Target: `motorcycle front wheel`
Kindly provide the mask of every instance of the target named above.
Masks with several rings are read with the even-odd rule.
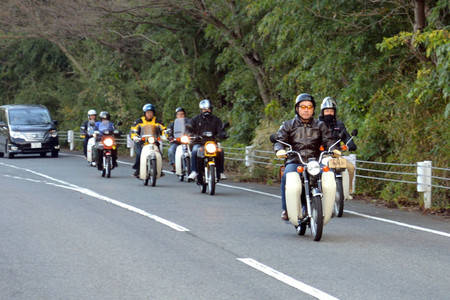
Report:
[[[209,195],[213,195],[215,194],[216,176],[216,169],[214,165],[210,165],[208,169],[208,193]]]
[[[334,209],[334,214],[338,217],[342,217],[344,208],[344,198],[343,187],[342,178],[337,178],[336,183],[336,193]]]
[[[311,198],[311,208],[310,225],[312,236],[313,234],[314,241],[320,241],[322,235],[323,227],[323,219],[322,200],[320,196],[315,196]]]
[[[150,162],[150,169],[149,167],[150,173],[150,182],[151,186],[155,186],[156,185],[157,175],[157,164],[156,159],[151,159]]]
[[[106,159],[106,177],[109,178],[111,177],[111,166],[112,168],[111,158],[109,155]]]

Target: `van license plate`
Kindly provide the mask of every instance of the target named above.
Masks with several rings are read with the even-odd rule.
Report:
[[[40,143],[31,143],[31,148],[34,149],[38,148],[42,148],[42,144]]]

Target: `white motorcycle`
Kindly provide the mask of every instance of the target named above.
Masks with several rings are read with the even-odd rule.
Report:
[[[141,127],[141,139],[144,143],[141,151],[140,162],[140,169],[139,178],[144,181],[144,185],[148,185],[150,181],[150,186],[155,186],[157,179],[161,177],[162,169],[162,158],[160,150],[158,143],[160,140],[161,133],[159,127],[155,125],[146,125]]]
[[[334,208],[336,188],[335,175],[330,170],[327,165],[322,163],[323,155],[330,152],[337,143],[332,146],[329,151],[321,152],[319,160],[310,157],[306,163],[299,152],[293,150],[291,145],[276,139],[276,135],[271,135],[270,139],[272,143],[278,142],[288,147],[287,156],[297,156],[301,163],[296,172],[290,172],[286,174],[285,197],[286,195],[286,209],[289,220],[295,227],[298,235],[304,235],[309,226],[315,242],[320,241],[323,231],[323,226],[329,222]],[[301,192],[304,187],[304,193]]]
[[[175,158],[175,166],[176,174],[181,182],[186,178],[190,174],[191,170],[191,152],[189,147],[190,139],[188,135],[184,135],[176,139],[179,144],[176,149]]]

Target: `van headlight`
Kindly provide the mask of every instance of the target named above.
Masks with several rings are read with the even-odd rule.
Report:
[[[20,132],[12,131],[11,129],[10,134],[10,135],[12,138],[19,139],[24,139],[24,140],[26,139],[24,135]]]
[[[215,153],[217,149],[216,144],[212,143],[208,143],[207,145],[206,143],[205,149],[206,147],[206,152],[209,153]]]
[[[315,176],[319,174],[320,172],[320,166],[318,162],[316,161],[310,161],[312,162],[308,162],[307,166],[307,170],[310,175]]]

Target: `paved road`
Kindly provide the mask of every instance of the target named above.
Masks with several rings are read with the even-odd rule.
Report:
[[[348,212],[341,219],[333,219],[325,228],[322,242],[313,242],[310,235],[298,237],[292,227],[279,220],[280,204],[278,189],[254,184],[225,183],[234,187],[218,186],[216,196],[202,195],[194,184],[180,183],[173,174],[161,178],[156,187],[146,187],[131,175],[130,167],[123,163],[114,171],[111,179],[105,179],[78,156],[66,155],[57,159],[34,157],[21,157],[11,160],[0,158],[0,299],[315,299],[450,299],[450,222],[437,218],[372,206],[354,201],[346,203]],[[381,219],[368,219],[367,214]],[[418,226],[411,229],[406,224]]]

